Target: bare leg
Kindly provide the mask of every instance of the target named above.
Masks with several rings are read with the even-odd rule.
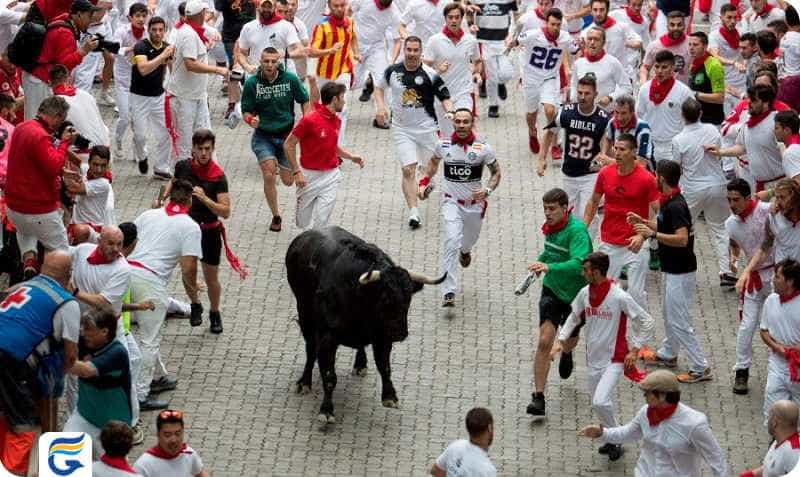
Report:
[[[417,206],[417,195],[418,187],[416,183],[416,174],[417,162],[407,165],[402,168],[402,190],[408,207],[413,208]]]
[[[263,189],[266,200],[273,216],[279,216],[280,214],[278,207],[277,191],[276,186],[277,165],[275,160],[266,160],[259,163],[262,172],[263,182]]]
[[[219,307],[221,294],[221,285],[218,278],[218,266],[209,265],[204,263],[202,265],[203,275],[206,283],[208,295],[210,303],[210,311],[219,311]]]
[[[556,330],[555,326],[550,321],[546,321],[540,326],[539,335],[539,339],[537,349],[534,356],[534,382],[535,392],[543,393],[547,380],[552,358],[550,353],[555,338]]]

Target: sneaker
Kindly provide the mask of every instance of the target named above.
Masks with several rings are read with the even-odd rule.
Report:
[[[562,352],[560,356],[559,365],[559,374],[562,379],[567,379],[570,377],[574,367],[574,363],[572,353]]]
[[[191,306],[190,325],[194,327],[199,326],[202,324],[203,307],[201,303],[192,303]]]
[[[145,175],[148,173],[149,166],[148,165],[148,159],[146,158],[138,162],[138,169],[140,173],[140,174]]]
[[[116,159],[125,159],[125,152],[123,147],[123,143],[121,139],[117,139],[115,142],[115,147],[113,153]],[[130,161],[136,161],[135,157],[131,154]]]
[[[238,125],[242,118],[241,114],[238,111],[234,110],[226,114],[223,124],[231,130],[235,129]]]
[[[733,387],[733,394],[745,395],[748,393],[748,389],[749,369],[737,369],[735,372],[735,379]]]
[[[467,252],[469,253],[460,253],[459,260],[460,264],[463,268],[467,268],[471,264],[472,256],[471,258],[471,253]]]
[[[487,98],[486,82],[482,82],[479,87],[479,97],[482,98]]]
[[[445,294],[443,299],[442,306],[443,307],[454,307],[455,305],[455,294],[451,292],[446,294]]]
[[[282,220],[281,216],[273,216],[269,229],[270,231],[275,232],[280,232],[282,227]]]
[[[540,151],[540,144],[538,138],[538,134],[533,135],[535,136],[529,136],[529,147],[530,151],[534,154],[538,154]]]
[[[622,269],[620,272],[620,278],[618,278],[622,281],[627,281],[628,279],[628,269],[627,264],[625,267],[624,265]]]
[[[622,445],[616,445],[612,444],[609,448],[607,454],[610,461],[616,461],[620,459],[624,453]]]
[[[415,230],[419,228],[421,224],[421,222],[419,216],[415,213],[409,216],[408,224],[410,228]]]
[[[677,357],[670,359],[666,359],[658,356],[656,352],[648,348],[644,348],[640,350],[639,357],[648,365],[653,365],[661,367],[674,368],[677,366]]]
[[[218,311],[210,311],[209,315],[210,325],[210,332],[214,334],[221,334],[223,331],[223,329],[220,312]]]
[[[487,114],[489,118],[499,118],[499,106],[489,106],[488,110],[488,114]]]
[[[170,404],[166,401],[162,401],[155,398],[152,394],[147,397],[146,401],[139,401],[139,407],[140,411],[159,410],[166,409]]]
[[[133,438],[132,445],[136,446],[137,445],[141,445],[144,441],[144,433],[141,427],[141,421],[137,421],[137,423],[132,427],[133,434]]]
[[[660,270],[660,259],[658,254],[656,250],[651,249],[649,253],[649,269],[652,271],[656,271]]]
[[[558,161],[562,159],[562,152],[560,147],[558,146],[552,146],[550,151],[552,160],[554,161]]]
[[[34,258],[29,258],[24,261],[23,266],[23,280],[29,280],[38,274],[38,261]]]
[[[689,371],[686,373],[678,375],[677,378],[679,382],[689,384],[712,380],[713,376],[710,367],[708,367],[702,372]]]
[[[366,102],[370,101],[372,95],[374,90],[373,84],[371,80],[368,80],[365,85],[362,89],[361,93],[358,99],[361,102]]]
[[[390,129],[390,124],[389,126],[388,122],[383,123],[379,123],[376,119],[373,119],[372,124],[373,127],[379,129],[386,130]]]
[[[101,90],[101,91],[98,98],[100,103],[107,106],[115,106],[116,103],[114,99],[111,95],[108,90]]]
[[[178,384],[178,379],[173,377],[165,376],[160,377],[160,378],[152,380],[150,384],[150,394],[152,395],[167,391],[170,391],[176,389]]]
[[[614,446],[613,444],[607,443],[602,446],[598,448],[598,453],[602,455],[607,455],[609,452],[610,448]]]
[[[736,276],[732,274],[728,273],[720,274],[720,287],[727,288],[734,288],[738,280]]]
[[[533,393],[531,402],[526,409],[526,413],[534,416],[538,416],[542,417],[545,416],[545,401],[543,393]]]
[[[501,100],[505,101],[507,98],[507,89],[505,84],[501,83],[499,84],[498,85],[498,95]]]
[[[154,170],[153,173],[153,179],[158,180],[168,181],[172,180],[172,174],[165,172]]]

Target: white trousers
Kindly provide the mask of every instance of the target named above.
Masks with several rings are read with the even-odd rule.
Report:
[[[682,190],[683,194],[691,213],[692,223],[696,223],[700,212],[704,213],[705,220],[710,229],[713,243],[718,259],[719,273],[731,273],[729,251],[729,237],[725,227],[725,221],[730,215],[730,209],[727,202],[727,193],[725,184],[698,188],[686,188]]]
[[[83,58],[80,64],[72,70],[73,84],[76,88],[89,92],[91,92],[94,81],[103,59],[101,52],[93,52],[83,57]]]
[[[647,246],[643,244],[638,253],[633,253],[624,246],[619,246],[601,242],[596,251],[605,253],[609,256],[610,262],[610,266],[608,272],[608,276],[614,279],[619,279],[623,267],[627,266],[627,291],[631,296],[642,308],[647,309],[647,295],[645,289],[645,281],[648,268],[649,256],[649,250]]]
[[[592,402],[592,408],[599,418],[601,423],[605,427],[616,427],[618,422],[614,414],[613,394],[616,386],[623,374],[624,368],[622,363],[612,363],[602,369],[588,368],[588,387]]]
[[[459,267],[458,253],[469,253],[477,242],[482,225],[484,213],[487,205],[486,201],[468,205],[459,204],[454,198],[443,197],[441,207],[443,226],[443,245],[442,268],[448,274],[441,286],[442,294],[455,293],[458,287]]]
[[[505,47],[502,41],[492,43],[480,43],[480,49],[486,76],[486,88],[488,103],[489,106],[497,106],[501,103],[498,93],[498,86],[500,83],[498,77],[498,62],[495,57],[503,54]]]
[[[68,250],[69,246],[66,229],[63,223],[63,215],[60,208],[45,214],[23,214],[8,208],[7,212],[16,229],[16,237],[20,252],[23,256],[27,252],[37,252],[37,242],[41,242],[46,250]]]
[[[303,169],[303,174],[307,182],[305,187],[297,189],[297,197],[295,221],[298,228],[307,229],[313,223],[313,228],[320,228],[327,225],[335,205],[338,187],[342,177],[339,167],[325,171]]]
[[[130,94],[130,85],[125,85],[120,82],[115,80],[115,95],[116,103],[119,114],[116,124],[115,138],[117,142],[121,143],[124,139],[125,134],[131,123],[130,118],[131,117],[129,100]]]
[[[28,120],[36,117],[40,105],[43,100],[52,95],[51,87],[28,72],[22,72],[22,85],[24,92],[24,119]]]
[[[651,136],[651,140],[653,144],[653,149],[654,159],[656,164],[662,160],[673,160],[672,145],[671,140],[664,141],[653,139]]]
[[[324,85],[330,82],[333,82],[345,85],[349,92],[351,80],[351,73],[344,73],[334,80],[330,80],[317,76],[316,80],[318,89],[321,90]],[[337,114],[341,120],[341,124],[338,141],[338,145],[342,146],[346,145],[346,131],[348,111],[348,105],[346,101],[342,111]]]
[[[767,377],[764,394],[763,412],[764,416],[764,423],[766,424],[770,407],[778,400],[791,400],[800,406],[800,382],[791,382],[787,361],[784,358],[776,356],[771,353],[768,358]]]
[[[567,193],[569,201],[569,207],[573,209],[572,215],[580,219],[583,218],[586,206],[592,196],[597,178],[597,173],[588,174],[583,176],[575,177],[568,176],[561,173],[563,190]],[[596,215],[589,227],[590,237],[595,238],[599,221]]]
[[[177,154],[179,159],[187,158],[191,157],[191,141],[193,132],[198,129],[204,128],[211,129],[210,116],[207,99],[196,100],[190,99],[182,99],[178,97],[171,97],[170,104],[174,129],[177,135]]]
[[[745,369],[749,369],[752,362],[752,340],[759,323],[760,313],[766,298],[771,292],[771,287],[769,283],[765,283],[762,289],[753,293],[745,293],[743,299],[740,304],[741,310],[739,326],[737,334],[736,353],[736,363],[733,370]]]
[[[681,347],[685,350],[690,363],[690,371],[703,372],[708,366],[707,362],[693,328],[690,312],[695,290],[696,272],[681,274],[674,274],[661,272],[661,297],[665,331],[665,336],[657,352],[659,357],[670,360],[677,357]]]
[[[380,78],[384,73],[389,64],[387,51],[383,43],[376,45],[359,45],[359,49],[362,56],[363,61],[355,64],[355,77],[353,90],[357,90],[362,88],[366,82],[368,73],[372,73],[374,84],[377,84]],[[383,90],[386,96],[386,104],[391,104],[388,97],[390,90]]]
[[[131,273],[130,286],[132,303],[140,303],[149,299],[156,305],[154,310],[144,310],[134,311],[135,318],[139,326],[139,339],[141,354],[141,368],[136,385],[136,394],[139,401],[146,400],[150,390],[151,381],[167,375],[167,371],[160,354],[161,329],[165,319],[168,300],[167,290],[157,277],[149,271],[133,268]]]
[[[170,156],[171,140],[166,122],[165,98],[164,94],[154,97],[143,96],[130,93],[130,110],[135,112],[131,117],[131,125],[133,134],[134,157],[138,162],[148,158],[153,160],[154,170],[161,172],[172,172],[173,166]],[[155,142],[154,153],[151,158],[148,153],[147,140],[151,135]]]
[[[100,439],[101,429],[92,424],[82,416],[80,414],[76,409],[69,416],[65,424],[64,425],[63,432],[84,432],[89,435],[92,441],[92,460],[99,460],[100,458],[105,452]]]

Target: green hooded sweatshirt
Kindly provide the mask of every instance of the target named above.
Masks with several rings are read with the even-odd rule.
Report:
[[[241,107],[242,113],[249,113],[258,116],[259,122],[258,129],[268,134],[275,135],[287,133],[293,128],[295,120],[294,111],[294,103],[303,103],[310,100],[306,89],[294,73],[286,71],[283,66],[279,64],[277,77],[271,82],[263,78],[259,67],[255,75],[251,76],[245,81],[241,101]]]
[[[537,260],[548,265],[548,271],[545,275],[542,284],[552,290],[557,297],[565,303],[571,304],[577,294],[586,284],[582,274],[582,264],[585,257],[592,252],[592,243],[584,223],[570,215],[566,225],[562,230],[545,236],[545,245],[544,250],[539,256]]]

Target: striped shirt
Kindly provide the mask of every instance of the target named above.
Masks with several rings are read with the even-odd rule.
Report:
[[[319,57],[317,67],[316,75],[321,78],[335,81],[340,75],[353,72],[352,57],[350,50],[350,44],[355,35],[353,23],[348,17],[340,21],[326,15],[313,30],[311,46],[316,49],[328,49],[338,42],[342,42],[343,46],[335,53]]]

